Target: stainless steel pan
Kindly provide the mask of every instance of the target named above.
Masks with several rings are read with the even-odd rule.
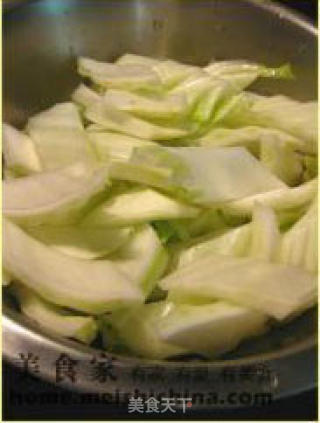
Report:
[[[5,10],[3,30],[3,86],[4,90],[3,111],[4,120],[21,127],[30,115],[54,103],[67,99],[78,82],[74,61],[79,54],[103,60],[111,60],[126,52],[177,59],[188,63],[203,64],[212,59],[249,59],[275,65],[290,61],[296,74],[295,81],[271,81],[257,84],[256,89],[264,93],[284,93],[301,100],[315,99],[317,95],[317,30],[301,17],[267,1],[247,0],[60,0],[10,1],[10,9]],[[63,340],[42,330],[20,315],[9,302],[5,300],[3,324],[3,358],[18,365],[18,354],[29,352],[39,356],[40,377],[56,383],[55,361],[64,352],[77,362],[77,379],[75,383],[67,378],[61,382],[62,386],[81,391],[96,391],[113,393],[139,391],[148,394],[151,388],[153,392],[191,392],[207,394],[215,390],[225,394],[236,391],[269,392],[276,398],[289,395],[316,386],[316,357],[315,336],[317,328],[315,309],[310,311],[284,327],[274,329],[266,335],[242,345],[238,350],[219,360],[208,363],[196,361],[156,362],[112,355],[112,376],[108,375],[104,384],[92,379],[92,357],[99,353],[98,349],[87,348],[70,341]],[[240,376],[249,365],[255,377],[246,380]],[[234,375],[232,380],[225,378],[230,372]],[[260,377],[262,368],[266,377]]]

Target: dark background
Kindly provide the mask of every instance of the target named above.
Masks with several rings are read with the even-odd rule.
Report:
[[[79,405],[75,406],[59,404],[59,406],[55,406],[27,404],[20,404],[11,400],[9,395],[12,390],[34,393],[49,392],[64,392],[60,389],[31,377],[22,377],[19,371],[4,363],[3,368],[3,420],[111,420],[136,419],[141,420],[143,414],[128,415],[125,410],[103,405]],[[267,406],[244,408],[234,410],[206,411],[195,413],[188,412],[188,416],[180,414],[182,420],[190,419],[209,420],[266,420],[313,421],[318,420],[317,413],[318,407],[317,402],[318,394],[316,389],[289,398],[276,401]],[[317,0],[276,0],[280,3],[297,10],[305,15],[314,22],[317,22]],[[161,420],[172,420],[175,416],[171,413],[167,415],[161,414]]]
[[[317,23],[317,8],[318,0],[277,0],[277,2],[282,4],[290,8],[293,8],[306,15],[312,20]]]

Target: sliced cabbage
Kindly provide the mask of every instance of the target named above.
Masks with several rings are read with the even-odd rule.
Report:
[[[283,265],[255,259],[214,254],[206,254],[206,255],[180,268],[167,276],[158,283],[161,288],[169,291],[169,299],[182,299],[192,301],[196,298],[215,299],[223,299],[258,311],[281,320],[306,309],[317,301],[317,280],[314,275],[298,267]]]
[[[162,245],[154,229],[149,225],[142,225],[137,227],[136,232],[132,237],[130,241],[126,244],[112,256],[110,258],[112,262],[120,272],[128,276],[135,284],[141,288],[146,297],[149,295],[154,288],[157,281],[163,275],[168,263],[168,256],[166,251]]]
[[[245,224],[232,229],[222,229],[204,241],[199,242],[192,246],[184,250],[179,254],[178,267],[186,265],[208,254],[217,254],[228,255],[238,257],[250,256],[271,261],[276,255],[280,240],[280,235],[278,227],[277,217],[271,208],[255,203],[252,223]]]
[[[107,255],[117,250],[129,240],[133,230],[132,228],[122,228],[118,229],[86,227],[80,226],[53,226],[41,225],[28,227],[27,232],[32,236],[47,245],[54,248],[62,253],[75,257],[86,259],[96,259]]]
[[[3,227],[3,240],[5,247],[3,253],[3,265],[11,274],[25,286],[31,289],[46,300],[59,306],[67,307],[95,315],[119,308],[143,302],[143,296],[139,287],[135,284],[109,260],[86,260],[74,258],[63,254],[49,247],[34,239],[13,223],[5,220]]]
[[[136,188],[116,196],[109,198],[90,212],[82,221],[82,225],[89,227],[117,227],[133,225],[154,220],[168,220],[178,218],[191,218],[196,217],[199,213],[199,209],[170,198],[154,190],[147,188]]]
[[[212,119],[210,124],[207,129],[207,132],[216,127],[225,127],[229,128],[230,127],[234,128],[237,125],[232,125],[228,120],[229,116],[232,116],[233,113],[237,113],[235,111],[242,108],[245,103],[246,106],[249,101],[249,96],[248,92],[241,92],[232,96],[228,99],[226,99],[216,112]],[[247,125],[241,125],[244,126],[248,126],[249,122]]]
[[[155,58],[147,56],[138,55],[138,54],[129,53],[125,53],[125,54],[121,56],[114,62],[120,65],[130,65],[135,64],[148,66],[150,67],[158,65],[162,59]]]
[[[278,255],[278,261],[287,264],[302,267],[311,272],[317,272],[318,266],[318,243],[317,238],[318,230],[317,219],[318,215],[317,198],[312,204],[306,214],[297,221],[288,231],[283,233]]]
[[[75,103],[84,108],[88,107],[97,101],[100,101],[102,96],[98,93],[85,85],[82,82],[75,90],[72,94],[72,99]]]
[[[184,64],[173,60],[161,60],[133,54],[125,54],[118,59],[116,63],[123,65],[131,65],[135,64],[148,66],[157,73],[163,85],[167,88],[171,88],[180,82],[184,80],[192,75],[199,75],[204,74],[204,71],[200,68],[196,66]]]
[[[286,185],[282,182],[261,165],[256,159],[243,148],[239,147],[229,148],[193,147],[167,147],[144,147],[135,149],[128,163],[113,163],[110,168],[110,176],[114,179],[126,180],[160,188],[176,196],[199,205],[209,206],[247,196],[252,193],[271,191]]]
[[[283,96],[264,97],[244,90],[259,77],[292,79],[290,65],[275,68],[240,60],[214,62],[203,68],[180,63],[173,60],[149,58],[133,54],[126,54],[112,64],[81,57],[78,61],[78,72],[90,81],[90,85],[80,84],[72,94],[72,103],[59,104],[29,119],[26,134],[4,124],[4,217],[3,286],[18,297],[22,312],[49,330],[88,344],[93,341],[99,327],[101,343],[108,349],[158,359],[193,353],[214,357],[236,347],[243,339],[262,333],[270,316],[283,322],[314,305],[317,299],[317,208],[317,102],[302,103]]]
[[[289,145],[283,144],[273,137],[264,142],[261,143],[260,156],[260,161],[273,173],[282,180],[289,186],[295,186],[302,182],[303,170],[302,158],[300,154],[296,153]]]
[[[316,156],[305,155],[303,159],[304,165],[304,170],[303,177],[304,181],[308,181],[318,176],[318,157]]]
[[[317,193],[318,182],[316,178],[312,180],[293,188],[284,188],[264,193],[257,194],[249,197],[227,203],[221,207],[224,214],[234,216],[251,216],[255,202],[258,202],[271,207],[277,212],[294,211],[311,203]]]
[[[2,127],[3,155],[4,156],[5,168],[16,175],[23,176],[41,171],[41,164],[33,143],[30,137],[11,126],[11,125],[4,123]]]
[[[245,256],[248,252],[251,240],[252,228],[250,224],[246,224],[233,229],[229,229],[222,234],[214,236],[210,239],[203,242],[198,243],[195,245],[182,251],[179,256],[178,267],[184,266],[208,254],[216,254],[229,255],[237,257]]]
[[[130,157],[125,159],[125,152],[122,156],[124,157],[109,161],[109,167],[110,177],[118,183],[120,182],[129,184],[136,183],[140,185],[149,185],[153,187],[161,188],[172,187],[174,173],[178,171],[175,167],[175,162],[171,163],[172,156],[165,149],[161,149],[154,143],[149,142],[149,144],[138,148],[134,147],[130,153]],[[144,147],[147,147],[147,156],[145,161],[144,152]],[[169,163],[162,163],[165,156]],[[154,156],[150,154],[151,151],[156,151]],[[166,154],[158,155],[159,151]],[[159,155],[161,158],[161,162],[159,162]]]
[[[88,135],[96,151],[97,157],[103,162],[108,162],[111,160],[120,160],[125,161],[129,160],[134,149],[138,147],[154,146],[153,142],[132,137],[123,134],[119,134],[107,131],[103,132],[93,132],[89,131]]]
[[[116,108],[123,111],[132,113],[138,117],[150,119],[176,119],[181,117],[186,111],[186,100],[183,94],[170,95],[170,94],[154,96],[144,96],[140,94],[133,93],[120,90],[110,89],[104,94],[104,101]]]
[[[159,236],[159,237],[164,244],[171,242],[176,242],[183,241],[185,242],[190,240],[190,235],[186,228],[186,221],[190,223],[196,219],[188,219],[178,220],[174,219],[172,220],[165,220],[153,221],[152,224]]]
[[[282,182],[261,165],[256,159],[243,148],[239,147],[229,148],[193,147],[161,147],[151,148],[147,147],[136,149],[133,153],[131,161],[137,165],[144,166],[148,163],[155,168],[162,168],[166,167],[172,172],[171,177],[161,188],[168,190],[178,196],[183,196],[197,204],[206,205],[216,204],[247,196],[251,193],[270,191],[285,186]],[[150,182],[141,180],[140,182],[147,184]]]
[[[43,327],[61,336],[75,339],[86,344],[89,344],[97,337],[98,327],[94,317],[77,315],[57,306],[51,304],[20,284],[15,284],[13,291],[19,302],[22,313]]]
[[[73,103],[62,103],[54,106],[47,110],[36,115],[29,119],[26,129],[31,138],[34,142],[42,164],[44,169],[50,170],[66,166],[75,163],[79,161],[88,162],[94,161],[95,157],[85,131],[78,111],[76,107]]]
[[[242,90],[246,88],[259,77],[289,79],[293,79],[293,74],[290,66],[288,63],[277,68],[270,68],[263,65],[242,60],[230,60],[226,61],[214,61],[203,69],[214,78],[217,78],[225,80]]]
[[[187,176],[189,172],[188,163],[182,158],[173,153],[178,149],[173,147],[173,150],[154,144],[153,146],[143,147],[139,148],[135,148],[132,155],[131,162],[135,164],[145,164],[148,166],[156,168],[167,169],[172,172],[173,172],[176,177],[182,177]]]
[[[220,87],[220,85],[213,81],[211,77],[204,73],[199,75],[200,74],[191,75],[180,84],[175,87],[170,93],[177,95],[184,95],[186,98],[188,107],[188,111],[191,112],[199,100],[204,96],[213,88]],[[223,86],[226,85],[222,82]]]
[[[289,65],[278,68],[269,69],[263,66],[246,62],[236,61],[227,61],[223,62],[216,62],[204,68],[205,73],[193,73],[172,91],[178,93],[184,93],[187,97],[190,111],[197,101],[199,101],[193,114],[192,118],[200,122],[205,122],[209,120],[219,105],[225,100],[230,99],[233,95],[237,94],[244,89],[260,76],[286,78],[293,77]]]
[[[89,58],[79,57],[78,60],[78,71],[81,76],[88,77],[97,85],[107,88],[114,88],[130,90],[159,90],[161,87],[161,81],[157,73],[148,66],[139,64],[126,64],[126,65],[102,62],[97,61]]]
[[[86,130],[90,135],[90,133],[103,132],[108,132],[102,125],[96,124],[88,124],[86,128]]]
[[[184,238],[187,239],[202,236],[206,234],[211,234],[215,232],[223,230],[228,229],[228,227],[220,211],[216,209],[203,209],[196,219],[190,220],[191,219],[186,220],[180,219],[172,221],[177,229],[187,234]]]
[[[72,130],[83,130],[83,125],[77,107],[71,102],[65,102],[63,103],[59,103],[31,117],[28,122],[27,127],[28,130],[32,130],[34,127],[39,128],[46,128],[59,127],[66,128]]]
[[[317,126],[317,102],[299,102],[281,95],[269,97],[265,97],[257,94],[249,93],[242,93],[234,103],[233,107],[229,107],[228,113],[224,112],[224,118],[222,124],[235,127],[251,125],[274,128],[287,132],[295,137],[305,141],[304,152],[311,153],[315,153],[317,150],[318,131]]]
[[[250,256],[262,260],[273,261],[276,256],[280,241],[280,234],[276,215],[272,208],[258,203],[257,202],[254,206],[251,227],[251,237]]]
[[[112,161],[109,168],[110,174],[110,178],[117,181],[127,181],[149,186],[154,187],[165,189],[169,189],[172,185],[173,172],[170,169],[162,167],[150,166],[147,164],[139,164],[131,163],[130,161],[126,162],[118,161]]]
[[[132,136],[145,139],[158,141],[179,138],[187,135],[187,131],[179,128],[173,128],[161,126],[151,123],[135,117],[123,111],[119,110],[102,100],[101,101],[94,103],[87,108],[85,112],[86,118],[90,121],[98,124],[105,129],[122,133]]]
[[[238,306],[229,304],[221,301],[205,305],[198,305],[176,304],[165,301],[145,305],[134,311],[121,314],[118,312],[107,318],[109,322],[118,331],[118,335],[131,351],[143,357],[161,359],[185,353],[198,353],[213,357],[236,347],[243,339],[261,334],[266,328],[267,317],[260,313]]]
[[[173,60],[164,60],[157,65],[152,68],[158,73],[158,74],[163,84],[167,87],[171,88],[182,81],[193,75],[201,75],[205,72],[202,69],[196,66],[184,64],[177,62]]]
[[[108,184],[108,169],[104,167],[93,170],[82,164],[78,164],[68,167],[53,171],[41,173],[26,177],[13,180],[6,180],[3,184],[3,212],[5,216],[17,222],[33,226],[46,223],[64,225],[77,221],[82,215],[87,207],[92,206],[99,196],[103,195]]]
[[[279,227],[282,232],[287,230],[302,217],[308,208],[310,204],[306,204],[306,205],[292,209],[277,211],[277,218]]]
[[[196,105],[192,113],[192,119],[201,123],[207,122],[211,120],[213,115],[217,112],[218,108],[223,104],[223,102],[231,96],[237,93],[237,92],[232,85],[225,81],[216,80],[214,81],[210,81],[210,85],[206,93],[202,97]]]
[[[254,155],[259,156],[262,145],[267,144],[270,140],[282,146],[286,146],[290,147],[294,150],[300,151],[304,151],[304,142],[283,131],[272,128],[266,128],[255,126],[244,126],[246,127],[232,129],[228,128],[222,128],[218,127],[211,130],[206,134],[197,140],[198,143],[203,146],[231,147],[236,146],[244,146],[250,150]]]
[[[108,316],[104,316],[102,323],[105,328],[111,327],[114,331],[121,344],[124,344],[131,352],[138,356],[157,359],[165,358],[187,352],[185,349],[177,346],[171,345],[161,340],[155,328],[157,327],[164,308],[160,306],[161,303],[151,303],[137,308],[119,312],[115,312]],[[108,350],[109,346],[107,335],[105,346]]]
[[[268,319],[266,315],[240,306],[221,301],[217,301],[210,304],[196,305],[167,303],[158,303],[163,310],[156,327],[158,331],[161,341],[184,348],[190,352],[201,353],[210,357],[219,355],[237,347],[240,342],[244,339],[262,334],[267,328],[266,323]]]
[[[262,167],[258,161],[243,148],[239,147],[229,148],[189,147],[182,147],[178,148],[169,148],[169,151],[184,161],[190,173],[185,179],[184,188],[190,187],[199,191],[200,197],[198,201],[203,204],[211,204],[229,201],[237,198],[241,198],[254,193],[270,191],[285,186],[282,182]]]
[[[181,235],[179,231],[173,223],[173,221],[164,221],[160,220],[158,221],[154,221],[153,220],[152,225],[156,232],[162,244],[164,245],[173,240],[177,241],[181,239]]]

